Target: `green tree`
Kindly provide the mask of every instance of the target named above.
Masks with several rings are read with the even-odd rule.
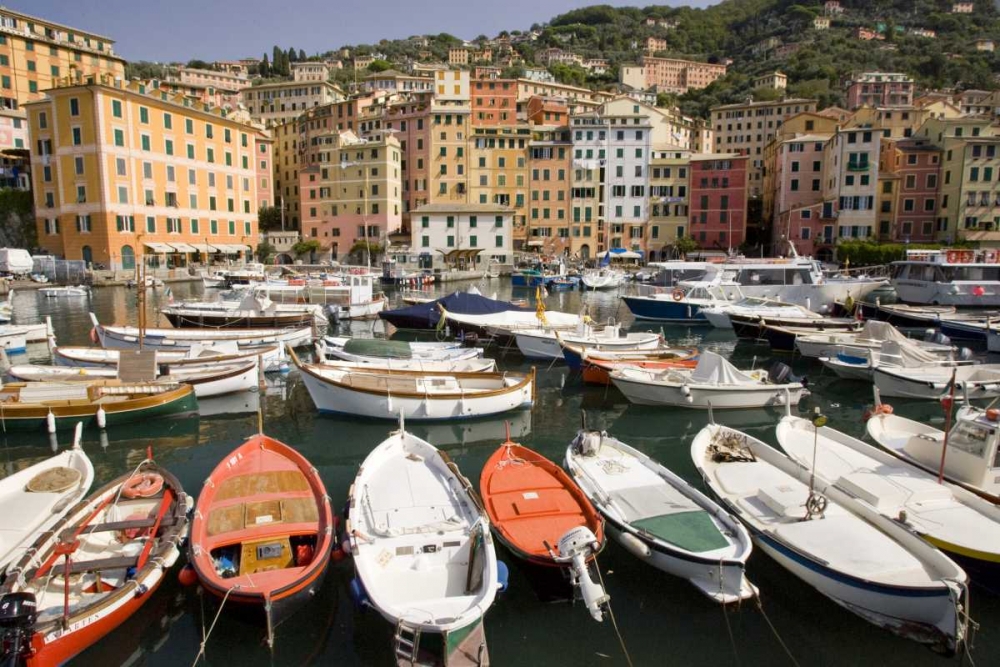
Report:
[[[297,50],[293,47],[288,49],[287,53],[288,63],[296,62],[298,59],[298,54]]]
[[[264,264],[268,264],[270,259],[276,254],[276,248],[266,241],[260,241],[257,246],[256,253],[257,261]]]
[[[321,245],[319,241],[315,239],[310,239],[308,240],[304,240],[297,243],[292,247],[292,252],[297,256],[310,255],[321,250]]]
[[[265,52],[258,66],[258,75],[263,78],[266,78],[270,76],[271,70],[267,54]]]
[[[298,60],[299,62],[306,61],[307,59],[306,53],[303,49],[299,49],[298,54]]]
[[[281,230],[281,212],[279,208],[271,206],[260,208],[258,212],[258,224],[261,231]]]
[[[2,188],[0,192],[0,244],[6,247],[33,249],[38,246],[37,228],[35,222],[32,192],[8,188]]]
[[[675,240],[673,244],[672,244],[675,249],[681,256],[685,256],[690,253],[697,251],[700,247],[699,243],[693,238],[689,236],[682,236]]]
[[[392,65],[389,61],[380,59],[376,59],[369,65],[368,70],[374,73],[382,72],[390,69]]]

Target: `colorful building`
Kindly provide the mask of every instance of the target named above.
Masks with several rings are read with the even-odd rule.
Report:
[[[240,92],[242,102],[253,119],[268,125],[280,124],[295,119],[309,109],[339,101],[345,98],[343,91],[333,83],[328,81],[283,81],[244,88]]]
[[[567,255],[572,253],[570,217],[570,195],[572,146],[567,127],[535,126],[529,144],[528,156],[529,186],[530,193],[527,246],[551,255]]]
[[[913,105],[914,89],[914,81],[909,75],[898,73],[868,72],[859,75],[848,81],[846,88],[848,107],[853,110],[865,105],[876,107],[905,107]]]
[[[926,138],[896,139],[883,138],[881,142],[880,165],[880,178],[886,179],[880,190],[878,236],[880,240],[928,242],[934,239],[934,227],[938,212],[938,192],[940,185],[941,151]],[[890,176],[895,182],[889,182]]]
[[[470,83],[471,111],[471,119],[473,127],[482,126],[514,125],[518,123],[517,115],[517,80],[501,79],[486,80],[478,79]]]
[[[428,204],[414,210],[411,227],[411,252],[433,259],[439,253],[446,262],[454,264],[460,262],[484,267],[489,260],[499,264],[513,263],[512,229],[514,212],[509,208],[493,204]]]
[[[747,182],[748,156],[733,153],[692,155],[690,161],[689,214],[690,225],[688,235],[698,242],[701,248],[708,250],[727,250],[739,248],[746,240]]]
[[[655,258],[666,259],[670,256],[670,246],[685,235],[687,229],[689,200],[688,195],[691,152],[687,151],[678,151],[660,150],[653,148],[650,170],[650,208],[649,237],[647,245],[650,260]]]
[[[274,201],[265,182],[259,181],[259,160],[269,160],[270,142],[259,127],[231,120],[221,109],[191,103],[187,98],[149,90],[140,83],[124,85],[75,85],[49,89],[45,98],[25,105],[35,150],[31,159],[39,243],[48,252],[65,258],[100,263],[114,269],[133,269],[137,254],[146,253],[173,265],[202,260],[215,253],[247,257],[258,244],[257,207],[261,201]]]

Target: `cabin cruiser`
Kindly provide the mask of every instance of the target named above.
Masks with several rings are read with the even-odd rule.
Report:
[[[719,308],[729,304],[731,299],[740,297],[739,288],[729,289],[717,284],[702,282],[690,282],[672,289],[658,286],[639,286],[638,294],[623,296],[623,300],[636,319],[669,322],[679,322],[695,324],[708,324],[704,310],[711,308]]]
[[[900,299],[908,303],[976,307],[1000,307],[1000,250],[943,249],[939,250],[908,250],[906,259],[891,263],[892,272],[891,283]]]

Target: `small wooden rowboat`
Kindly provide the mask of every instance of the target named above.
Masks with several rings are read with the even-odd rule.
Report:
[[[115,380],[104,380],[91,383],[67,383],[48,382],[6,383],[0,390],[0,425],[7,430],[37,430],[49,428],[69,428],[79,421],[101,427],[143,420],[161,416],[186,416],[197,413],[197,402],[192,386],[184,384],[126,383]]]
[[[507,439],[485,463],[480,478],[480,493],[496,537],[516,556],[531,565],[563,570],[572,585],[580,588],[587,607],[594,618],[599,621],[603,618],[603,606],[609,599],[603,588],[591,578],[587,564],[593,561],[605,544],[603,520],[581,489],[561,468],[543,456],[511,440]]]
[[[0,590],[0,624],[4,629],[3,664],[37,667],[64,664],[133,616],[152,595],[180,554],[179,545],[187,533],[189,501],[176,477],[148,459],[133,472],[119,477],[73,507],[52,530],[43,534],[12,568]]]
[[[270,345],[239,347],[233,343],[220,346],[213,344],[209,346],[196,346],[174,350],[156,349],[156,361],[162,372],[168,372],[168,368],[181,367],[202,367],[243,362],[249,359],[258,358],[262,360],[265,372],[275,372],[287,369],[287,358],[283,346],[274,344]],[[67,346],[58,346],[49,348],[55,365],[75,367],[113,367],[119,365],[122,355],[122,350],[91,347]]]
[[[210,474],[197,501],[197,510],[191,525],[190,561],[204,589],[228,602],[261,607],[266,615],[269,643],[273,636],[273,628],[289,617],[315,594],[327,571],[334,539],[334,518],[324,485],[317,470],[300,454],[289,446],[264,435],[255,435],[226,457]]]

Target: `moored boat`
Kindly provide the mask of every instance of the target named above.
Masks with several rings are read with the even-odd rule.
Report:
[[[40,288],[38,291],[41,296],[48,298],[71,297],[85,297],[90,296],[90,288],[81,284],[80,286],[60,286]]]
[[[575,370],[583,370],[591,360],[610,361],[680,361],[697,359],[698,350],[693,348],[675,348],[662,344],[653,349],[633,350],[598,350],[568,343],[564,338],[560,338],[563,356],[570,369]]]
[[[263,364],[265,372],[275,372],[287,369],[287,357],[282,346],[274,344],[268,345],[241,347],[231,343],[214,343],[208,346],[194,344],[190,347],[171,350],[157,349],[155,353],[156,362],[162,373],[169,373],[169,368],[176,367],[188,368],[213,366],[219,364],[241,363],[258,357]],[[115,367],[120,363],[122,350],[116,349],[108,349],[91,347],[55,346],[50,349],[55,364],[72,367]]]
[[[925,365],[913,367],[877,366],[873,372],[874,383],[882,396],[937,400],[949,394],[952,378],[954,378],[956,394],[971,399],[985,399],[1000,396],[1000,364],[973,364],[959,366]]]
[[[659,334],[648,332],[632,332],[623,334],[619,324],[595,327],[588,323],[583,322],[574,330],[562,331],[536,328],[515,330],[514,335],[518,349],[524,357],[529,359],[560,360],[564,358],[562,347],[563,343],[590,350],[601,351],[627,351],[650,350],[657,348],[663,341]]]
[[[327,336],[322,341],[322,347],[325,357],[360,363],[382,360],[454,361],[481,358],[483,354],[483,348],[469,347],[456,342],[416,342],[366,338],[331,337]]]
[[[147,458],[133,471],[116,479],[70,509],[51,530],[41,535],[19,561],[12,564],[0,591],[0,611],[5,627],[4,664],[33,666],[62,665],[123,624],[152,597],[179,555],[181,542],[187,534],[189,501],[176,477]]]
[[[189,559],[202,585],[209,593],[229,603],[261,608],[266,618],[269,643],[273,638],[273,630],[315,595],[327,572],[335,539],[335,520],[320,472],[293,448],[260,433],[251,437],[225,457],[209,475],[198,498],[191,528]]]
[[[462,373],[493,372],[497,370],[496,361],[492,359],[474,357],[466,359],[458,359],[428,360],[419,358],[413,359],[406,359],[371,357],[364,357],[354,361],[345,361],[335,357],[327,356],[326,347],[319,341],[316,345],[316,355],[319,364],[325,367],[353,371],[363,372],[367,370],[374,371],[385,371],[392,370],[443,373]]]
[[[588,610],[596,621],[603,621],[604,607],[609,599],[602,585],[593,580],[588,564],[594,560],[605,544],[603,520],[581,489],[559,466],[532,450],[511,441],[508,434],[507,439],[484,464],[480,479],[480,494],[492,528],[498,539],[516,556],[530,566],[558,570],[580,593]]]
[[[91,319],[94,325],[95,334],[102,347],[116,349],[138,349],[141,334],[144,348],[153,349],[181,349],[194,346],[211,345],[218,343],[230,343],[241,347],[279,344],[297,347],[310,343],[314,336],[312,327],[284,329],[265,328],[261,329],[233,328],[224,328],[216,330],[146,328],[142,331],[137,327],[100,324],[95,315],[91,313]]]
[[[753,597],[757,591],[745,576],[746,562],[752,551],[751,540],[745,528],[733,517],[683,479],[644,454],[604,432],[581,431],[566,450],[565,464],[570,473],[606,520],[608,532],[633,555],[662,571],[688,580],[704,595],[716,602],[725,604]]]
[[[691,443],[691,458],[707,486],[748,528],[756,545],[794,575],[841,606],[876,625],[950,655],[960,651],[967,637],[969,600],[966,573],[950,559],[909,530],[820,479],[811,480],[810,472],[759,440],[737,430],[713,423],[702,429]]]
[[[957,350],[951,345],[908,338],[890,324],[876,320],[868,320],[859,331],[835,331],[819,332],[796,336],[795,348],[802,356],[816,358],[843,352],[860,357],[867,350],[880,350],[884,342],[891,341],[907,346],[911,349],[915,348],[927,353],[928,357],[940,360],[949,358]]]

